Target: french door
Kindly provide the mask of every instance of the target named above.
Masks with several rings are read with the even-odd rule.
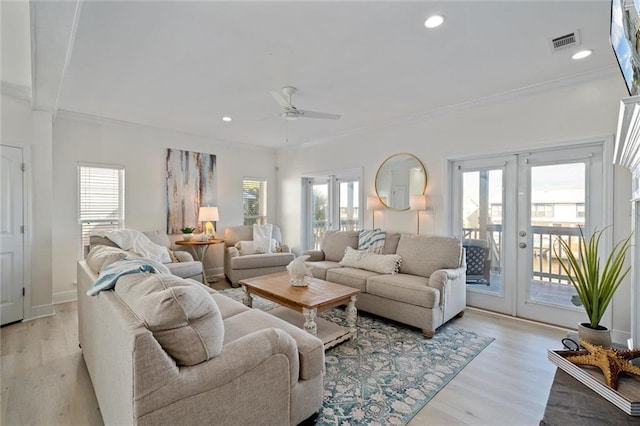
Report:
[[[311,176],[303,178],[304,197],[306,201],[305,218],[304,222],[305,232],[304,246],[308,249],[318,249],[325,232],[330,229],[343,230],[360,230],[362,225],[362,195],[360,187],[360,173],[356,170],[351,170],[334,173]]]
[[[604,192],[603,144],[595,144],[568,148],[544,150],[477,159],[454,161],[451,165],[453,233],[462,239],[467,253],[467,305],[572,328],[585,319],[584,310],[571,302],[575,293],[557,259],[565,257],[559,250],[558,239],[562,238],[577,250],[578,236],[582,227],[586,235],[603,226]]]

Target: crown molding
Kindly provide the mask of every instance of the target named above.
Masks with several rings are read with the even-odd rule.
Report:
[[[96,123],[113,126],[133,128],[184,136],[208,140],[230,148],[241,148],[251,150],[265,152],[272,152],[276,150],[273,148],[256,145],[239,141],[220,139],[213,136],[169,128],[160,127],[128,121],[102,117],[63,109],[59,109],[56,115],[56,119],[60,118],[77,121],[92,123]]]
[[[454,104],[446,105],[430,110],[416,113],[402,117],[373,126],[363,127],[352,131],[310,141],[297,145],[299,147],[309,147],[327,143],[339,139],[356,135],[379,131],[386,128],[402,125],[407,125],[430,120],[439,116],[474,108],[503,102],[540,93],[571,86],[608,77],[619,72],[618,66],[609,66],[594,70],[548,81],[492,95]],[[287,150],[292,147],[281,147],[280,150]]]
[[[27,86],[20,85],[4,81],[0,81],[0,92],[3,94],[28,103],[31,104],[32,99],[31,94],[31,89]]]

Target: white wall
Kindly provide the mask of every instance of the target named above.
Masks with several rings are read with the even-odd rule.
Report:
[[[378,166],[390,155],[400,152],[407,152],[415,155],[425,164],[428,177],[427,193],[436,199],[435,215],[421,215],[421,233],[444,234],[448,212],[444,209],[448,193],[446,174],[446,159],[508,152],[582,141],[615,134],[620,98],[626,95],[623,82],[617,70],[592,81],[576,81],[572,84],[526,93],[503,100],[470,107],[456,109],[421,119],[373,129],[359,134],[347,136],[328,144],[284,149],[278,152],[280,195],[280,218],[285,238],[294,249],[300,251],[301,232],[300,225],[301,175],[316,171],[360,167],[364,168],[363,187],[365,197],[374,194],[374,179]],[[615,239],[625,236],[630,232],[629,204],[630,192],[630,176],[627,170],[616,168],[615,175],[614,211]],[[416,232],[416,212],[385,210],[376,214],[376,225],[390,231]],[[630,330],[629,300],[630,288],[628,279],[617,294],[613,304],[613,328],[626,333]],[[371,226],[371,214],[364,214],[365,226]]]
[[[243,220],[242,201],[242,176],[263,177],[268,180],[268,212],[270,221],[275,221],[277,204],[275,160],[275,151],[266,149],[236,145],[226,142],[128,124],[103,121],[81,118],[69,113],[61,113],[55,122],[53,136],[53,192],[56,202],[53,209],[53,291],[55,300],[60,301],[74,297],[76,276],[75,267],[78,255],[80,232],[77,220],[77,171],[78,161],[125,165],[125,227],[143,230],[166,230],[166,215],[165,154],[167,148],[187,150],[215,154],[217,163],[217,185],[220,220],[217,224],[217,232],[220,236],[228,225],[241,225]],[[223,260],[223,246],[217,245],[210,248],[205,265],[210,272],[222,272]]]
[[[19,147],[24,149],[28,185],[25,189],[25,195],[30,206],[25,213],[25,256],[32,259],[31,270],[25,273],[27,305],[24,314],[27,318],[53,313],[51,272],[52,268],[52,231],[51,213],[52,205],[52,118],[50,113],[39,111],[32,111],[29,102],[4,95],[1,98],[1,144]],[[28,216],[30,209],[33,213],[32,217]]]

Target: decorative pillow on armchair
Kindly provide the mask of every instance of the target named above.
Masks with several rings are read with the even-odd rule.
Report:
[[[273,226],[272,224],[253,224],[253,236],[254,246],[257,253],[272,253],[271,244],[271,238]]]
[[[256,254],[257,252],[255,248],[255,244],[254,241],[239,241],[239,242],[235,244],[235,248],[240,252],[240,255],[245,255]]]

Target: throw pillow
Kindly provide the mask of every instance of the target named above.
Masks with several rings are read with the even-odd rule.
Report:
[[[272,224],[253,224],[253,238],[255,249],[257,253],[271,253],[271,238],[273,226]]]
[[[127,258],[127,252],[119,248],[101,245],[97,245],[92,248],[86,256],[85,260],[93,272],[98,273],[104,268],[119,260]]]
[[[137,318],[152,332],[154,337],[168,354],[175,359],[178,365],[195,365],[221,354],[224,337],[224,326],[220,311],[215,301],[202,285],[171,275],[143,274],[130,274],[119,279],[115,288],[115,292]]]
[[[401,256],[394,254],[383,255],[354,249],[350,247],[346,247],[344,258],[339,262],[341,266],[357,268],[384,274],[391,274],[395,275],[399,272],[402,260]]]
[[[368,252],[378,253],[382,253],[385,243],[386,233],[380,229],[376,228],[377,229],[365,230],[360,230],[359,235],[358,250],[364,250]]]
[[[245,255],[256,254],[257,252],[255,248],[255,244],[254,241],[239,241],[235,246],[238,250],[240,253],[240,255]]]

